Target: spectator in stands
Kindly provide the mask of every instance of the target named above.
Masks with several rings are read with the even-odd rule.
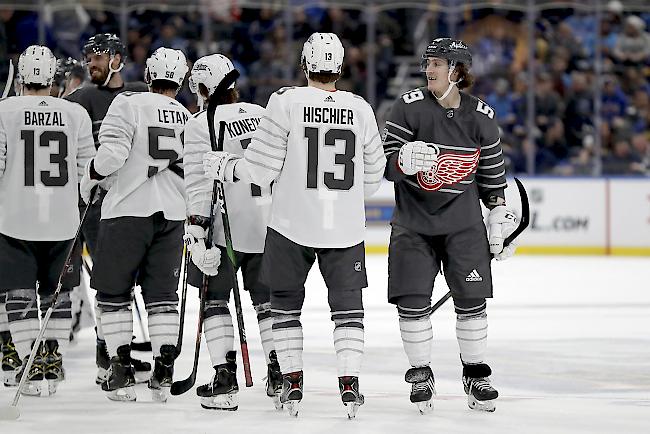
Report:
[[[645,30],[645,22],[639,17],[635,15],[630,15],[625,20],[624,29],[622,34],[618,36],[613,53],[614,58],[619,62],[628,65],[633,65],[641,63],[647,63],[650,58],[650,35]]]
[[[585,73],[576,71],[572,73],[572,81],[568,99],[564,118],[568,144],[570,147],[581,146],[586,133],[593,127],[593,97],[589,87],[588,79]]]
[[[621,89],[615,76],[609,75],[604,78],[602,93],[602,104],[601,113],[604,121],[611,124],[614,118],[623,116],[628,105],[628,99]]]
[[[254,103],[265,107],[271,94],[280,88],[286,83],[283,78],[283,67],[280,60],[275,56],[274,47],[269,41],[264,41],[260,47],[260,58],[251,64],[249,71],[250,85]]]
[[[603,174],[615,175],[638,174],[642,172],[642,158],[633,152],[629,141],[622,139],[617,141],[616,141],[610,154],[603,158]]]
[[[486,101],[496,112],[496,116],[500,126],[506,130],[511,131],[516,119],[514,104],[513,105],[514,96],[510,90],[510,83],[504,78],[498,78],[494,86],[494,91],[487,96]]]

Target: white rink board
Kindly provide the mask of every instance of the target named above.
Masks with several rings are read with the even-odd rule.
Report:
[[[611,222],[611,241],[612,247],[626,246],[635,247],[650,247],[650,180],[637,179],[611,179],[610,184],[610,190],[611,204],[610,208]]]

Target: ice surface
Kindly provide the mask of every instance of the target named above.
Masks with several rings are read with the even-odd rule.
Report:
[[[408,399],[409,385],[402,380],[408,364],[401,345],[395,308],[386,302],[387,257],[369,256],[368,261],[369,287],[364,294],[366,334],[366,354],[360,384],[366,399],[355,420],[348,420],[338,394],[332,331],[325,289],[316,266],[310,274],[302,320],[305,330],[305,395],[298,420],[276,411],[264,391],[265,366],[254,313],[246,293],[242,294],[255,386],[245,389],[240,365],[240,406],[237,412],[218,412],[201,409],[194,389],[181,397],[171,397],[166,404],[153,403],[146,385],[136,386],[137,403],[117,403],[109,401],[94,383],[94,331],[83,329],[78,344],[70,348],[65,358],[67,380],[52,398],[22,397],[20,401],[21,419],[11,422],[0,422],[0,433],[92,433],[115,432],[154,433],[336,433],[479,433],[650,433],[650,260],[643,258],[579,257],[517,257],[494,265],[495,299],[488,302],[489,334],[488,361],[494,370],[493,383],[501,393],[495,414],[479,413],[468,410],[460,379],[461,371],[454,331],[455,322],[451,301],[433,315],[434,333],[433,364],[438,394],[432,414],[421,416]],[[176,378],[185,378],[191,370],[198,303],[197,290],[190,290],[183,354],[177,362]],[[198,382],[207,382],[212,374],[207,349],[203,344]],[[9,404],[16,389],[1,388],[0,405]],[[436,299],[447,291],[443,278],[439,275],[434,295]],[[143,359],[151,356],[146,353],[135,353]]]

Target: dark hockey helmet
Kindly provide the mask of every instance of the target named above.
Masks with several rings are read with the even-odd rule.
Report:
[[[421,71],[425,73],[427,66],[427,59],[436,57],[446,59],[450,62],[459,62],[465,64],[467,68],[470,68],[472,64],[472,55],[467,45],[463,41],[450,38],[436,38],[427,47],[425,52],[422,56],[421,67]]]
[[[82,54],[84,58],[90,54],[107,54],[111,57],[118,53],[121,55],[122,63],[125,61],[127,53],[126,48],[118,36],[110,33],[102,33],[90,37],[83,47]]]

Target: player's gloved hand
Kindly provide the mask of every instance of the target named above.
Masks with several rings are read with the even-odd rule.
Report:
[[[512,256],[515,252],[517,245],[517,239],[513,240],[509,245],[504,247],[504,240],[514,232],[518,225],[518,217],[509,209],[505,205],[497,206],[490,210],[487,221],[488,223],[488,235],[490,250],[496,260],[503,260]]]
[[[92,179],[91,174],[91,164],[93,164],[93,159],[88,161],[84,170],[84,174],[80,182],[80,193],[83,201],[88,204],[92,195],[93,197],[93,203],[99,198],[95,191],[94,195],[92,190],[96,190],[100,180]]]
[[[199,269],[203,273],[209,276],[217,275],[221,257],[221,252],[215,245],[208,250],[205,244],[206,230],[197,225],[189,225],[186,230],[184,237],[189,253],[190,252],[192,261]]]
[[[404,174],[409,175],[415,175],[417,172],[429,170],[437,160],[438,155],[440,154],[438,147],[433,144],[428,144],[422,141],[415,141],[404,144],[399,150],[398,163],[399,167]]]
[[[222,151],[209,151],[204,154],[203,161],[205,176],[211,179],[230,183],[235,182],[235,166],[237,162],[241,157],[237,155]]]

